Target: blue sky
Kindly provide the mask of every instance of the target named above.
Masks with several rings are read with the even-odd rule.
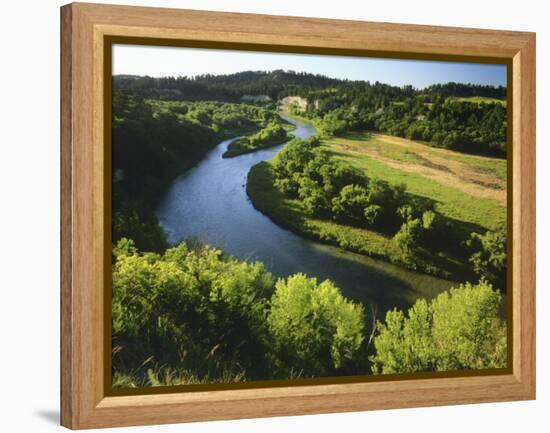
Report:
[[[498,85],[506,85],[506,65],[501,65],[390,59],[275,53],[263,53],[240,51],[124,45],[114,45],[113,50],[113,74],[123,74],[146,75],[157,77],[164,76],[192,76],[209,73],[215,75],[232,73],[249,70],[269,71],[279,69],[320,74],[335,78],[376,81],[399,86],[410,84],[419,89],[437,83],[455,82]]]

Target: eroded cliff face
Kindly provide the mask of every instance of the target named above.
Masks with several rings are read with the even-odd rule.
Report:
[[[304,111],[307,109],[307,105],[308,105],[307,99],[299,96],[288,96],[281,99],[280,104],[284,107],[286,108],[292,105],[296,106],[299,110]]]

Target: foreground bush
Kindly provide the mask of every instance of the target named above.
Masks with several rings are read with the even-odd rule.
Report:
[[[127,387],[228,382],[364,374],[369,370],[368,366],[364,308],[362,304],[349,301],[329,279],[319,283],[303,274],[296,274],[276,282],[263,265],[239,260],[211,247],[182,243],[160,254],[139,251],[131,240],[121,239],[113,250],[112,304],[113,334],[113,385]],[[407,314],[394,310],[386,314],[385,323],[378,323],[370,360],[372,371],[377,374],[504,367],[506,363],[506,326],[499,316],[502,296],[483,280],[477,286],[468,283],[441,294],[432,301],[418,300]]]
[[[310,376],[334,372],[347,366],[357,358],[363,340],[364,320],[363,306],[346,300],[330,280],[326,280],[319,284],[315,278],[308,278],[303,274],[296,274],[285,280],[281,279],[276,284],[276,289],[271,302],[271,308],[268,319],[269,332],[273,339],[278,367]]]
[[[241,377],[244,371],[252,377],[265,374],[266,362],[265,322],[269,299],[273,290],[273,279],[260,263],[248,263],[226,256],[219,250],[203,246],[191,248],[184,243],[167,250],[164,255],[138,252],[131,241],[122,239],[114,250],[115,260],[113,272],[113,345],[116,349],[113,359],[114,369],[122,374],[129,373],[145,376],[149,367],[166,366],[178,372],[189,371],[199,378],[206,376],[216,379],[216,374],[228,376],[227,372],[234,372],[234,376]]]
[[[329,372],[336,374],[355,364],[363,338],[363,307],[347,301],[329,280],[320,284],[300,274],[276,282],[260,262],[250,263],[226,255],[214,248],[183,243],[167,250],[164,254],[140,253],[131,240],[121,239],[114,248],[112,317],[113,323],[113,372],[115,386],[153,386],[162,384],[211,383],[324,375]]]
[[[442,371],[466,369],[500,368],[506,366],[506,324],[500,317],[501,295],[486,282],[482,281],[476,285],[467,283],[443,293],[432,301],[418,300],[406,315],[400,311],[395,310],[387,312],[384,324],[378,323],[378,334],[374,340],[376,354],[370,357],[374,374],[401,373],[424,371]]]

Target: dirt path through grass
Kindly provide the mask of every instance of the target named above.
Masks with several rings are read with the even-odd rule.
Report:
[[[503,206],[506,206],[506,186],[505,167],[506,161],[487,157],[462,154],[445,149],[438,149],[406,139],[374,133],[352,134],[346,138],[334,138],[330,140],[330,146],[336,151],[351,154],[364,155],[396,169],[421,175],[441,184],[455,188],[475,197],[493,199]]]

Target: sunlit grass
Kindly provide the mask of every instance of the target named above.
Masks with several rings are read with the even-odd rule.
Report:
[[[443,215],[453,219],[478,225],[487,229],[494,229],[504,224],[506,220],[506,212],[505,207],[494,199],[477,197],[467,193],[458,188],[436,182],[432,179],[421,174],[402,170],[392,167],[371,155],[414,166],[421,166],[426,163],[423,157],[418,154],[416,149],[421,147],[421,151],[436,156],[440,159],[450,159],[458,161],[474,171],[481,171],[494,176],[496,182],[501,181],[506,178],[506,160],[501,159],[466,155],[442,149],[436,149],[416,143],[410,148],[391,143],[391,140],[408,141],[373,133],[362,133],[345,136],[346,138],[333,138],[324,141],[324,147],[336,157],[366,172],[367,176],[375,176],[394,184],[405,183],[409,192],[436,201],[436,210]],[[446,170],[444,164],[440,170]]]
[[[473,96],[469,97],[458,97],[452,98],[459,101],[464,102],[468,102],[480,104],[486,103],[484,104],[491,103],[500,104],[504,106],[508,105],[507,104],[507,101],[503,99],[499,99],[495,98],[480,96]]]

